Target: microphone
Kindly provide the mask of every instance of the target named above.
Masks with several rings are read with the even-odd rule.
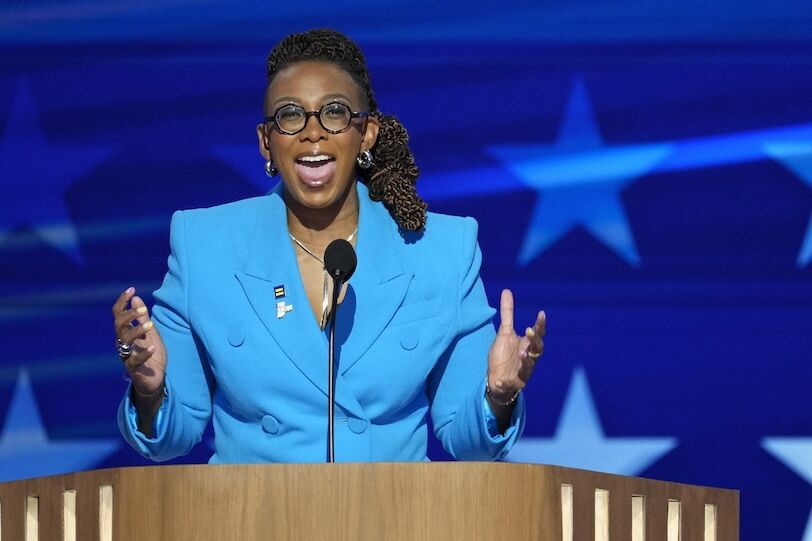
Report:
[[[333,279],[332,309],[330,319],[328,365],[328,442],[327,459],[329,463],[335,462],[334,430],[334,410],[335,402],[334,398],[335,382],[335,329],[338,305],[338,297],[343,283],[349,280],[357,267],[357,258],[353,246],[345,239],[336,239],[327,246],[324,256],[325,269]]]
[[[325,268],[332,277],[342,283],[347,282],[356,269],[357,263],[356,255],[351,243],[343,239],[336,239],[329,244],[325,250],[324,259]]]

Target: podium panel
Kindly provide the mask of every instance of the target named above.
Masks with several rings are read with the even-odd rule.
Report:
[[[620,540],[647,541],[734,541],[739,539],[739,492],[735,491],[606,474],[553,466],[507,463],[444,462],[440,463],[394,463],[158,466],[110,469],[25,480],[0,484],[0,541],[35,540],[127,541],[147,539],[155,541],[292,540],[466,540],[493,539],[587,541]]]

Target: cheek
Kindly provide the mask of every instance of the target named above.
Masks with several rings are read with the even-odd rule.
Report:
[[[280,161],[289,149],[290,145],[290,141],[281,138],[279,133],[273,133],[267,141],[268,145],[267,150],[275,160]]]

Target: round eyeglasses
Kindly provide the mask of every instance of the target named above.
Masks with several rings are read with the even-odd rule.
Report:
[[[324,105],[317,111],[307,111],[303,108],[294,104],[287,104],[280,107],[276,110],[273,116],[265,117],[265,123],[270,122],[282,133],[289,135],[295,135],[304,129],[310,116],[316,116],[322,128],[329,133],[336,134],[343,132],[349,127],[352,119],[361,117],[365,118],[369,116],[369,112],[353,112],[348,105],[340,102],[331,102]]]

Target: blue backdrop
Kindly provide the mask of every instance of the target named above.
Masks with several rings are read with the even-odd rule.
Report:
[[[52,2],[11,0],[0,9],[0,481],[81,469],[144,464],[118,435],[113,416],[125,385],[114,349],[110,305],[129,284],[151,293],[166,271],[169,217],[174,209],[213,205],[263,193],[269,188],[253,129],[261,114],[265,54],[287,32],[328,25],[354,36],[366,51],[381,109],[399,116],[408,129],[422,175],[418,188],[435,211],[476,216],[481,225],[482,273],[493,306],[503,286],[515,290],[518,322],[531,322],[535,308],[546,308],[549,320],[546,353],[528,389],[529,416],[525,437],[510,458],[742,489],[742,539],[812,540],[812,331],[812,8],[808,3],[718,2],[548,2],[513,2],[511,6],[472,2],[421,7],[413,2],[309,2],[306,7],[273,7],[269,2],[149,1],[130,4],[96,0]],[[211,451],[204,442],[182,462],[205,462]]]

